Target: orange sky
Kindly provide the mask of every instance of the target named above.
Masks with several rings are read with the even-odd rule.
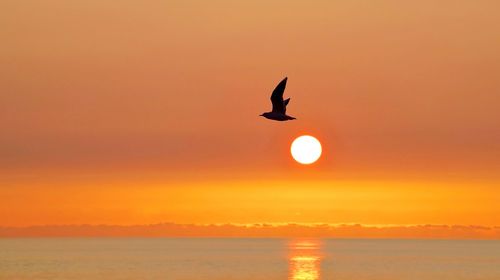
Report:
[[[0,226],[17,226],[48,224],[140,224],[164,222],[187,223],[257,223],[272,222],[394,224],[455,224],[500,225],[500,78],[499,1],[155,1],[7,1],[0,3],[0,191]],[[299,166],[289,156],[289,145],[294,138],[305,133],[316,136],[324,145],[324,156],[312,166]],[[285,123],[272,122],[257,116],[270,108],[269,95],[274,87],[284,76],[290,77],[285,95],[292,98],[287,112],[299,120]]]

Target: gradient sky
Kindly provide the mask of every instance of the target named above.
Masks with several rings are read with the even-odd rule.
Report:
[[[0,226],[18,226],[48,224],[140,224],[161,222],[190,223],[274,223],[453,224],[500,225],[500,22],[498,1],[226,1],[123,1],[9,0],[0,2]],[[288,151],[292,140],[303,133],[316,136],[324,145],[324,156],[310,167],[294,163]],[[284,75],[289,77],[285,95],[292,97],[287,111],[299,120],[285,123],[268,121],[257,115],[270,109],[269,94]]]

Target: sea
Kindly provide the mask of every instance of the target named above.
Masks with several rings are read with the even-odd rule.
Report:
[[[392,240],[370,239],[296,239],[196,238],[0,238],[0,279],[114,279],[221,280],[314,280],[322,279],[341,280],[444,280],[449,279],[500,280],[500,240]]]

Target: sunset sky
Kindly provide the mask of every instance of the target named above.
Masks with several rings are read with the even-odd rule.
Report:
[[[17,226],[67,224],[100,224],[123,225],[162,223],[312,223],[384,225],[434,224],[500,226],[500,1],[420,1],[243,1],[215,0],[121,1],[5,0],[0,5],[0,226]],[[290,143],[301,134],[315,135],[323,144],[323,156],[311,166],[300,165],[290,157]],[[287,75],[288,81],[285,97],[292,97],[287,112],[298,120],[276,123],[258,116],[270,108],[269,96],[278,82]]]

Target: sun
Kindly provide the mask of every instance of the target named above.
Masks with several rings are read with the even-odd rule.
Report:
[[[321,143],[314,137],[308,135],[300,136],[293,141],[291,147],[291,153],[293,158],[298,162],[302,164],[311,164],[317,161],[321,155],[322,151]]]

